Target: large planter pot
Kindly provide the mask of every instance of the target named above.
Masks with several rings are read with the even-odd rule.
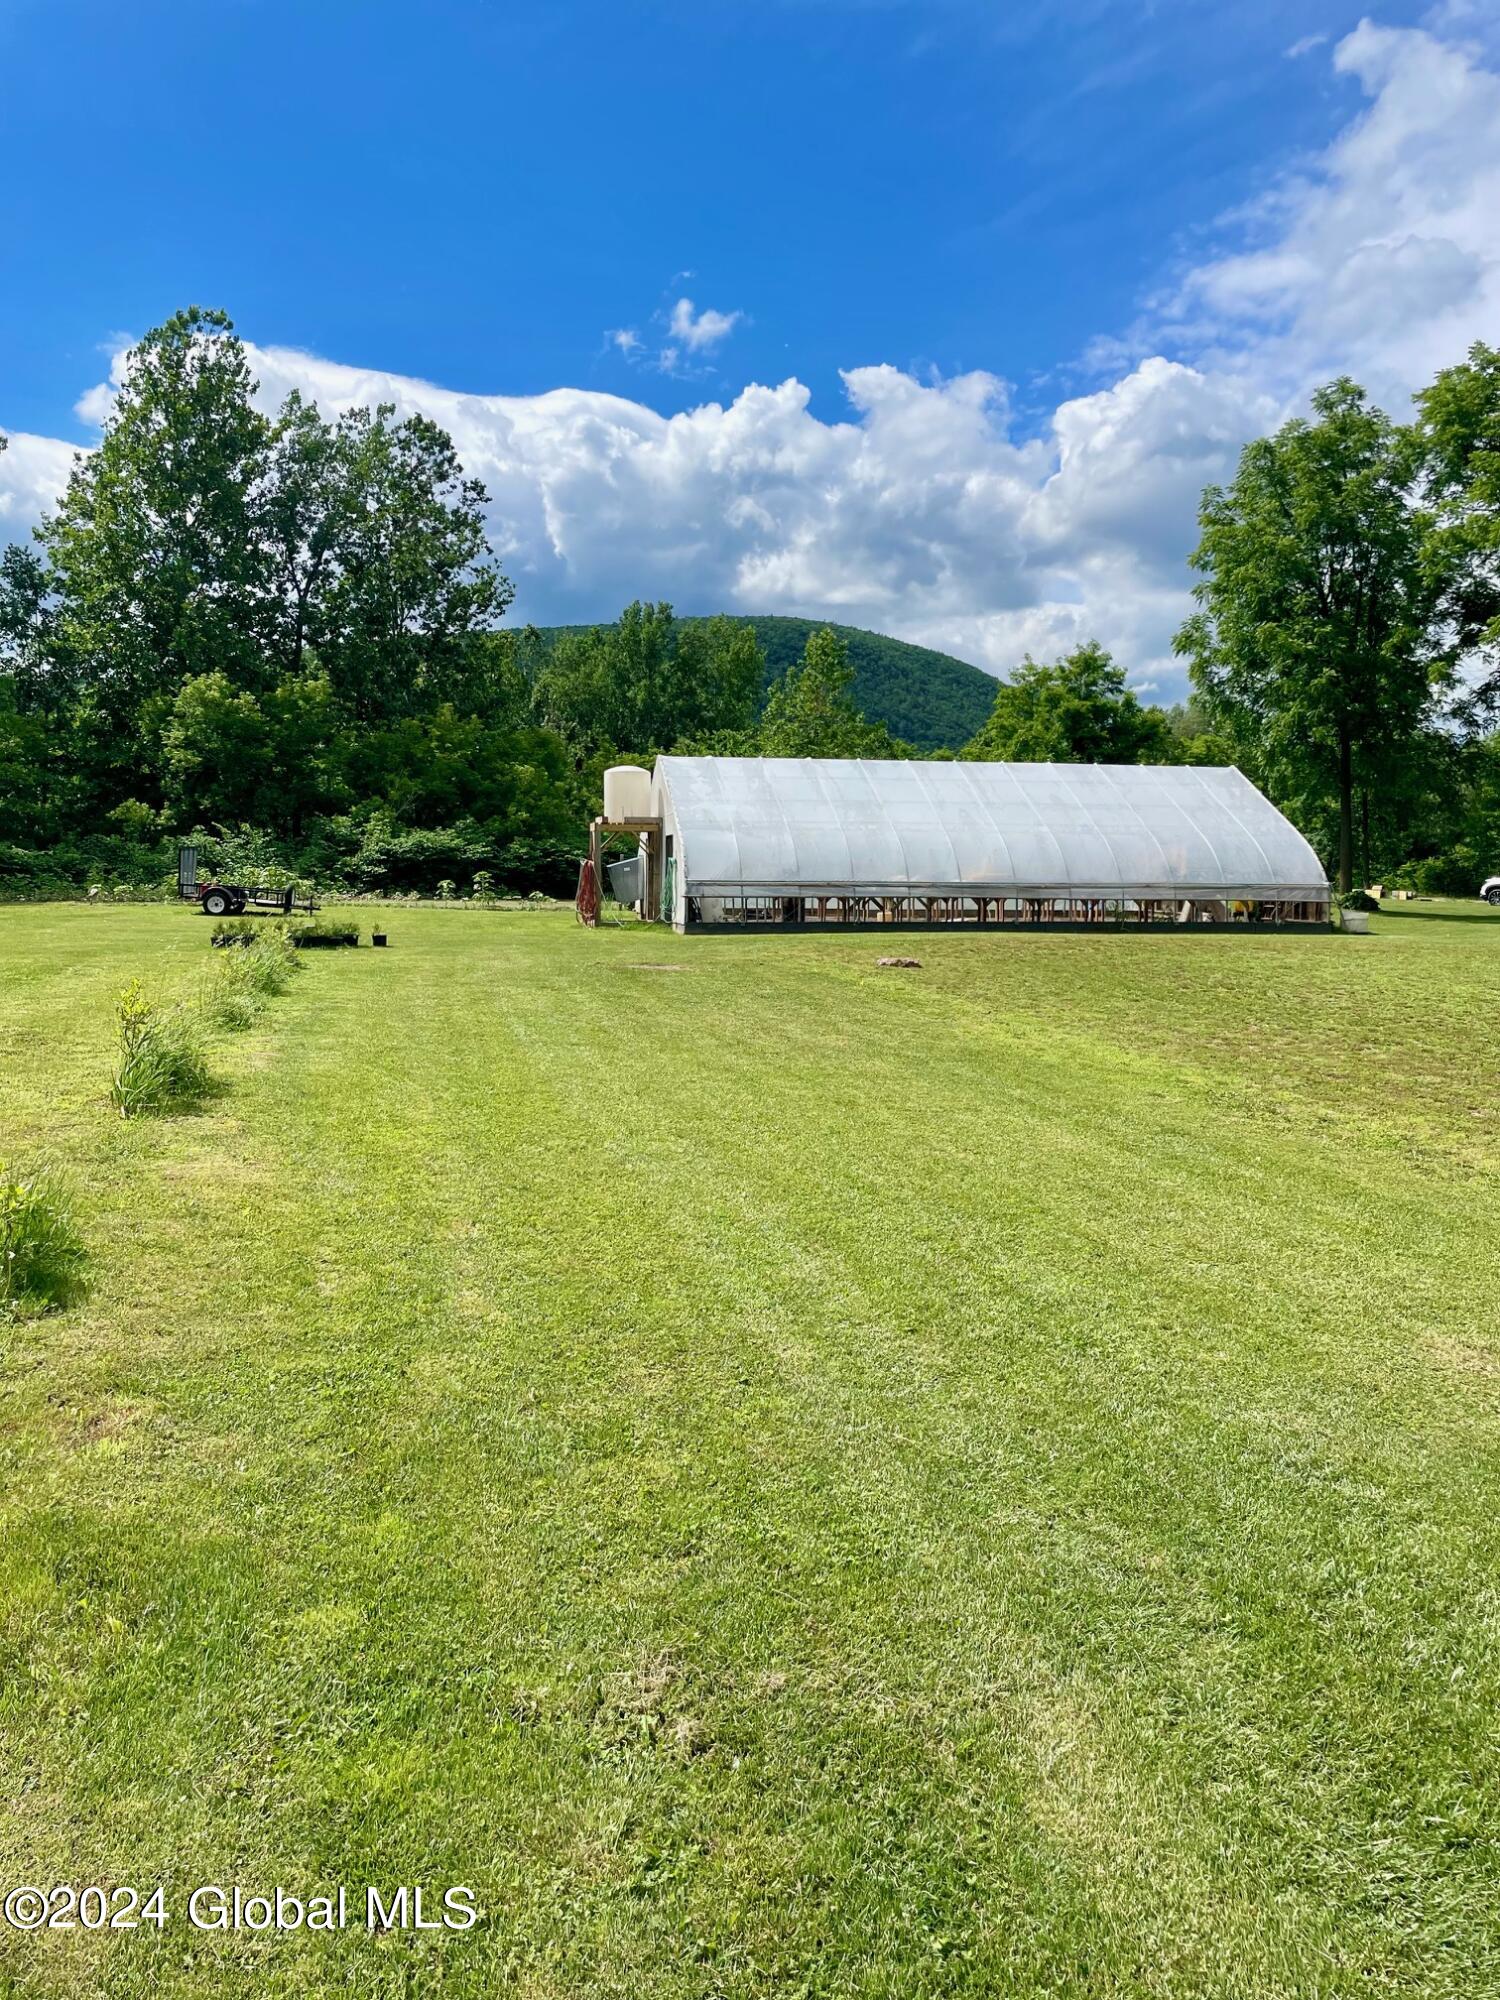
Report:
[[[1341,914],[1341,928],[1347,933],[1358,935],[1369,934],[1369,914],[1364,911],[1345,909]]]

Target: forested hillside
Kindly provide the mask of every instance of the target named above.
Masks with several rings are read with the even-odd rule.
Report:
[[[854,669],[853,699],[868,720],[886,725],[895,736],[921,749],[961,748],[986,721],[995,697],[996,681],[982,670],[945,653],[863,629],[837,625],[831,628],[845,641],[849,663]],[[756,616],[748,619],[766,656],[767,684],[779,677],[802,656],[809,638],[825,621],[783,616]]]
[[[883,724],[901,740],[923,750],[960,749],[988,719],[995,695],[996,681],[983,671],[950,655],[860,628],[838,625],[831,627],[844,641],[854,674],[853,698],[861,713],[872,722]],[[753,616],[735,620],[750,626],[764,654],[766,689],[802,657],[809,637],[828,622],[788,616]],[[587,628],[569,627],[538,628],[549,641],[559,633]]]

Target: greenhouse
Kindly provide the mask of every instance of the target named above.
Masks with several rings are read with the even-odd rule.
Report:
[[[604,841],[613,833],[630,837],[634,863],[610,871],[618,898],[681,931],[755,928],[1273,926],[1316,928],[1328,921],[1330,893],[1325,873],[1308,842],[1244,775],[1233,768],[662,756],[651,773],[625,766],[606,775],[606,812],[592,830],[590,864],[600,883]]]

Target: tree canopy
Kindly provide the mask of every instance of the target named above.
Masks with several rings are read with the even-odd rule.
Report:
[[[1200,607],[1176,639],[1202,702],[1280,796],[1307,813],[1326,792],[1337,802],[1337,883],[1347,890],[1353,881],[1356,791],[1373,792],[1396,774],[1413,741],[1431,722],[1443,676],[1432,628],[1435,592],[1425,546],[1427,520],[1410,495],[1418,464],[1411,441],[1346,378],[1316,392],[1312,419],[1294,419],[1245,447],[1232,485],[1207,489],[1200,514],[1201,539],[1190,561],[1202,578],[1194,593]]]
[[[764,663],[752,629],[727,617],[679,622],[670,604],[634,602],[628,605],[613,625],[561,632],[543,656],[535,681],[533,711],[536,719],[586,751],[612,747],[640,754],[667,748],[683,739],[747,730],[753,722]]]
[[[1467,663],[1473,678],[1472,702],[1482,710],[1500,708],[1500,350],[1476,343],[1465,362],[1444,370],[1418,396],[1417,447],[1432,521],[1427,546],[1428,568],[1451,659]]]
[[[963,757],[977,761],[1139,763],[1176,761],[1176,739],[1163,711],[1144,706],[1126,684],[1125,672],[1098,643],[1090,641],[1052,664],[1040,664],[1027,656],[1012,678],[998,684],[990,716],[964,749]]]

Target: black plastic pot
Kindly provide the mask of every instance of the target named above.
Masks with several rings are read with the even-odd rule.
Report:
[[[377,947],[384,947],[387,943],[387,934],[382,931],[376,930],[371,933],[371,945]]]

